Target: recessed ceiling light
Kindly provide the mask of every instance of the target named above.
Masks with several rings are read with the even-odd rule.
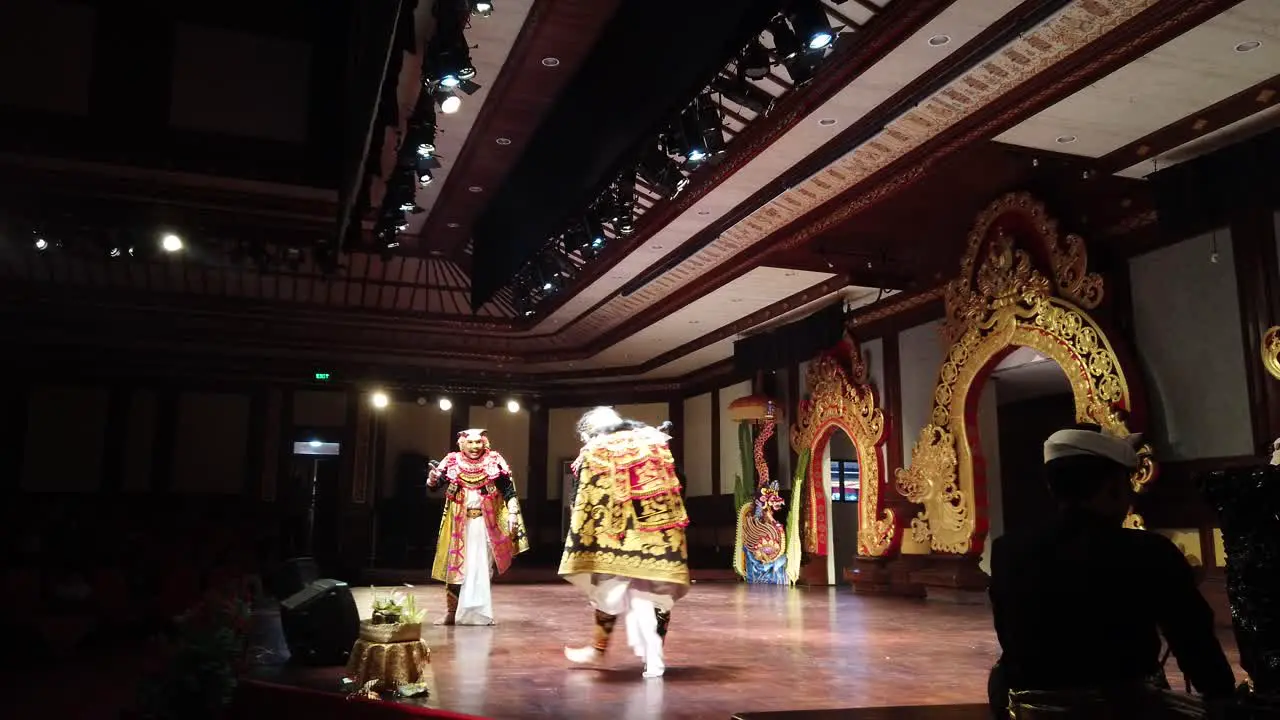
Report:
[[[472,193],[479,193],[483,192],[483,187],[479,186],[471,186],[467,189]]]
[[[560,60],[555,57],[544,57],[541,62],[543,66],[548,67],[556,67],[560,65]]]
[[[826,127],[833,126],[837,124],[838,120],[834,118],[823,118],[818,120],[818,125]]]
[[[928,40],[928,44],[932,47],[941,47],[950,43],[952,39],[949,35],[944,34],[940,34],[930,37]]]
[[[512,144],[512,140],[510,138],[502,137],[498,137],[495,141],[497,145],[504,146],[508,146]]]
[[[691,320],[690,319],[689,324],[694,325],[699,324],[700,321],[698,320]]]
[[[652,245],[651,244],[650,249],[655,250],[662,250],[664,246],[660,245]]]
[[[739,303],[742,302],[742,298],[733,298],[732,297],[731,302],[735,303]]]
[[[796,275],[795,271],[787,271],[783,274],[787,277],[792,277]]]
[[[1239,43],[1234,48],[1236,52],[1245,53],[1255,50],[1261,47],[1262,43],[1261,41],[1252,40]]]
[[[1076,142],[1078,138],[1074,135],[1064,135],[1057,137],[1055,141],[1059,144],[1070,144]]]
[[[710,215],[710,211],[705,209],[703,210],[699,210],[697,214],[701,216],[705,216]]]
[[[448,228],[450,228],[455,229],[460,227],[460,223],[454,222],[450,222],[446,224]]]

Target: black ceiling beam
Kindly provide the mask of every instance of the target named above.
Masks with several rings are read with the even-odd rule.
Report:
[[[626,1],[598,39],[590,55],[540,126],[514,169],[487,205],[474,228],[473,307],[479,307],[510,282],[520,267],[542,249],[547,240],[593,201],[602,187],[632,160],[643,144],[655,141],[659,129],[717,75],[720,69],[786,4],[781,0],[740,0],[732,2],[673,0]]]
[[[342,248],[353,226],[358,228],[358,209],[365,185],[369,159],[375,135],[383,126],[395,123],[395,118],[381,117],[386,105],[382,100],[388,72],[400,73],[402,57],[398,40],[403,38],[406,27],[412,28],[414,10],[417,4],[414,0],[371,0],[354,4],[350,33],[346,96],[354,100],[345,109],[345,131],[342,137],[340,202],[334,238],[338,247]]]

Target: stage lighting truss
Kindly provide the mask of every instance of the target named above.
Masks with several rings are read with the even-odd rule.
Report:
[[[473,81],[476,75],[464,32],[471,15],[487,16],[493,12],[493,3],[470,0],[439,0],[434,6],[436,30],[424,53],[421,67],[422,89],[396,150],[396,166],[386,181],[386,191],[372,230],[375,243],[385,256],[400,247],[400,235],[410,228],[409,217],[424,211],[417,201],[417,193],[429,187],[434,182],[434,172],[441,167],[436,145],[438,110],[445,115],[456,113],[462,102],[462,95],[471,95],[482,87]]]
[[[12,246],[11,252],[27,252],[38,262],[64,263],[74,258],[77,263],[138,264],[144,276],[149,265],[165,265],[216,270],[241,268],[267,274],[311,272],[329,277],[341,269],[333,238],[284,237],[268,229],[253,238],[243,238],[241,226],[210,225],[185,215],[173,215],[148,203],[75,197],[26,197],[0,208],[0,242]]]
[[[534,316],[539,305],[564,290],[565,282],[537,283],[534,278],[549,253],[569,254],[580,267],[597,259],[617,238],[634,233],[638,219],[660,203],[677,197],[702,167],[715,165],[731,144],[751,123],[768,114],[782,97],[812,81],[842,36],[856,33],[884,9],[860,3],[853,19],[836,7],[844,0],[792,0],[713,77],[706,87],[659,129],[657,136],[639,148],[634,160],[602,191],[583,216],[570,221],[568,228],[527,264],[510,287],[522,316]],[[598,226],[602,231],[597,234],[589,230]]]

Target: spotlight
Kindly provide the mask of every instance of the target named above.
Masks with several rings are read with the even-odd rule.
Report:
[[[370,397],[371,403],[375,409],[385,409],[389,404],[389,398],[385,392],[377,391],[372,393]]]
[[[438,406],[441,411],[446,412],[451,411],[453,405],[450,399],[446,397],[441,397],[438,401]]]
[[[121,256],[123,251],[118,247],[112,247],[109,251],[109,256],[112,258],[117,258]]]
[[[703,93],[695,100],[694,104],[684,110],[681,116],[680,128],[684,143],[683,151],[687,160],[692,163],[697,163],[707,159],[710,155],[722,153],[725,148],[722,131],[720,110],[708,94]]]
[[[456,74],[450,73],[441,77],[439,81],[439,85],[444,88],[450,89],[457,88],[461,83],[461,78]]]
[[[184,246],[183,240],[176,234],[169,233],[164,235],[161,240],[161,245],[164,251],[171,253],[181,251]]]
[[[752,40],[743,51],[738,63],[741,74],[748,78],[757,80],[766,78],[770,71],[771,64],[768,52],[758,38]]]
[[[433,181],[433,176],[429,170],[424,170],[419,174],[418,179],[419,187],[424,188],[431,184]]]
[[[815,51],[827,48],[834,40],[835,36],[820,0],[799,0],[792,3],[789,14],[791,23],[796,35],[803,40],[809,51]]]
[[[418,155],[423,158],[430,158],[435,151],[435,147],[433,143],[424,142],[418,144],[417,149]]]
[[[513,413],[518,413],[520,410],[520,405],[518,401],[513,399],[508,401],[506,405],[508,412]]]
[[[312,439],[309,443],[310,447],[315,448],[321,447],[324,444],[319,440]]]
[[[471,9],[473,14],[483,17],[489,17],[493,12],[493,3],[487,0],[472,0],[471,5]]]
[[[799,54],[803,48],[796,34],[783,16],[778,16],[769,23],[768,29],[774,41],[774,47],[778,56],[784,60],[792,58]]]
[[[49,248],[49,242],[42,237],[37,237],[34,242],[34,246],[37,251],[43,251]]]
[[[454,114],[461,108],[461,99],[456,95],[450,94],[440,99],[440,109],[445,114]]]
[[[669,198],[673,198],[689,183],[689,179],[682,174],[677,164],[669,157],[659,149],[654,147],[643,158],[638,168],[638,173],[641,178],[656,191]]]
[[[746,79],[745,70],[740,66],[737,75],[733,79],[722,76],[717,77],[712,84],[712,90],[737,104],[758,114],[767,113],[774,99],[769,95],[750,84]]]

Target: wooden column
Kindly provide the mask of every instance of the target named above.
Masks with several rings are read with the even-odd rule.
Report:
[[[1231,219],[1230,227],[1239,299],[1245,362],[1245,374],[1249,389],[1254,448],[1259,450],[1280,435],[1280,382],[1269,376],[1262,363],[1260,355],[1261,340],[1268,328],[1280,322],[1280,266],[1278,268],[1274,213],[1267,203],[1255,202],[1240,208]]]
[[[721,423],[720,410],[720,388],[716,388],[711,391],[711,444],[711,495],[718,498],[721,493],[721,436],[720,427]]]
[[[461,396],[457,398],[451,398],[452,404],[450,412],[450,433],[449,446],[451,450],[455,449],[456,439],[458,434],[470,428],[470,409],[475,399],[470,396]]]
[[[337,553],[340,566],[338,576],[354,577],[361,569],[367,569],[372,536],[372,519],[370,511],[370,460],[374,451],[372,434],[373,426],[368,395],[353,387],[347,394],[346,420],[343,432],[343,446],[352,450],[344,452],[339,485],[339,533]]]
[[[0,492],[7,496],[21,491],[30,398],[30,386],[26,384],[12,384],[0,393]]]
[[[799,416],[799,407],[803,399],[800,392],[800,363],[792,363],[787,370],[785,399],[786,405],[786,414],[778,432],[782,435],[789,454],[789,467],[793,470],[798,466],[799,455],[791,445],[790,438],[790,423]],[[785,487],[791,487],[791,478],[786,478]]]
[[[711,512],[722,504],[721,489],[721,439],[720,388],[716,387],[711,392],[711,436],[710,440],[711,464],[711,496],[708,501]],[[713,548],[717,554],[720,549],[721,532],[718,520],[712,522],[713,534]]]
[[[133,395],[132,387],[115,384],[109,388],[102,463],[101,491],[109,493],[119,492],[123,482],[126,446],[129,435],[130,408]]]
[[[535,404],[530,411],[528,442],[529,477],[523,481],[527,484],[527,501],[522,508],[531,548],[536,555],[543,542],[548,524],[559,524],[559,514],[554,512],[548,497],[549,409],[541,404]],[[559,533],[551,533],[552,538]]]
[[[244,491],[244,497],[251,501],[258,501],[263,496],[264,472],[264,459],[267,454],[266,450],[268,415],[267,411],[268,399],[268,388],[260,385],[252,389],[250,397],[250,409],[246,442]]]
[[[885,507],[893,511],[902,525],[909,526],[910,520],[920,509],[896,491],[895,470],[904,467],[905,448],[912,439],[903,436],[902,429],[901,375],[899,338],[897,331],[890,331],[881,336],[883,357],[883,387],[879,388],[878,400],[886,419],[885,460],[880,491]],[[873,560],[858,558],[853,562],[852,584],[857,593],[918,597],[926,595],[923,586],[911,581],[910,574],[917,567],[915,557],[900,555],[893,558]]]
[[[154,492],[169,492],[172,488],[174,479],[173,473],[176,450],[176,428],[178,417],[178,390],[170,385],[156,389],[156,416],[155,433],[152,448],[152,459],[150,477],[150,490]]]

